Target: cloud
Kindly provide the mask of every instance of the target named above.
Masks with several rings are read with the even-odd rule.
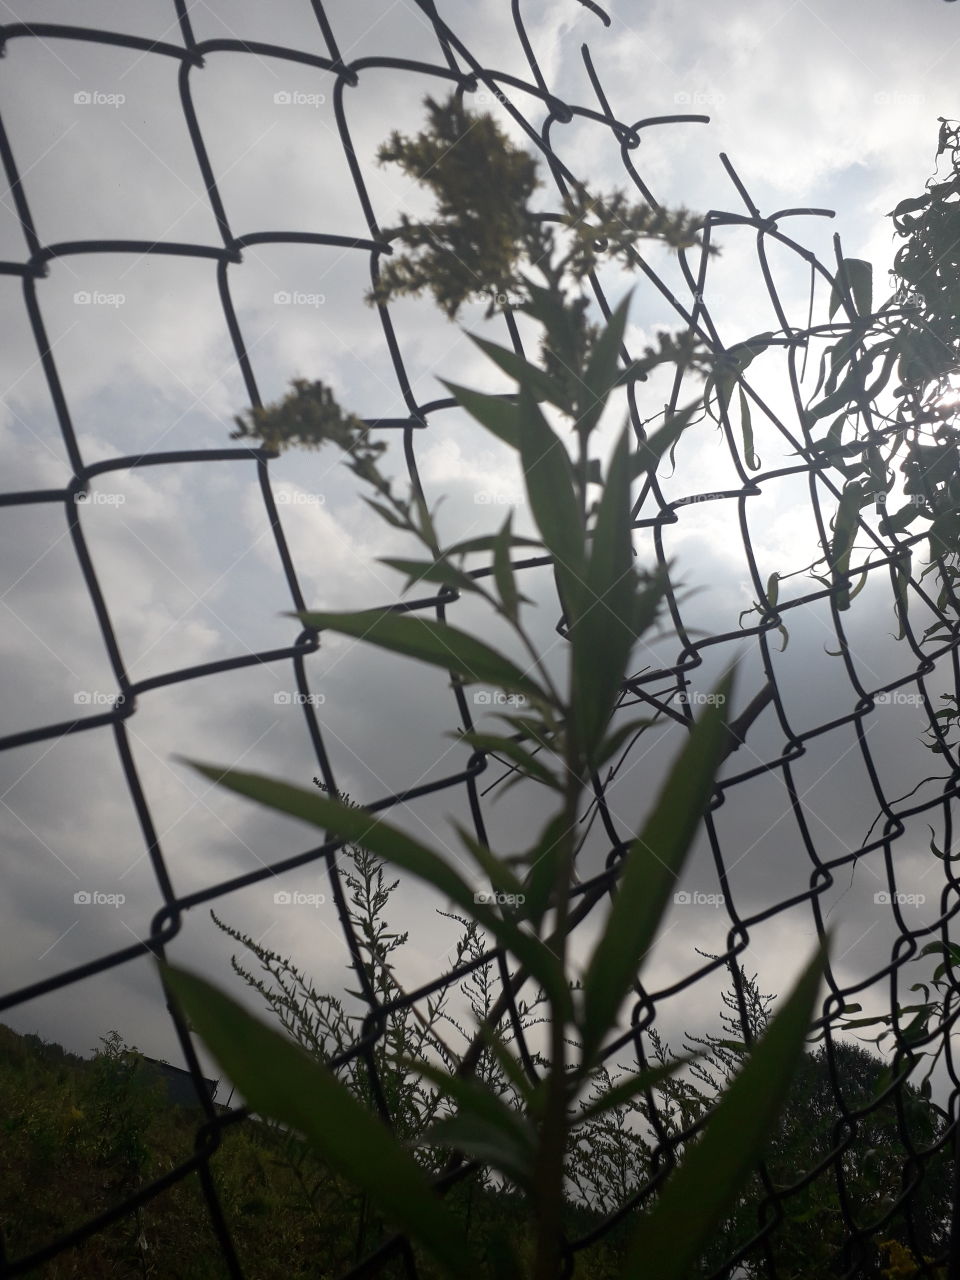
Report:
[[[345,245],[250,243],[218,265],[224,235],[306,231],[367,239],[371,229],[339,139],[343,120],[375,219],[385,228],[417,197],[414,186],[374,160],[388,130],[420,127],[422,95],[446,90],[443,78],[366,65],[337,113],[333,75],[277,58],[211,50],[187,79],[227,222],[218,224],[181,110],[175,59],[60,40],[11,41],[4,64],[19,100],[6,124],[41,242],[136,240],[133,252],[62,253],[32,283],[70,420],[63,437],[18,278],[2,287],[5,489],[59,489],[71,478],[72,431],[82,464],[176,452],[175,461],[103,471],[89,482],[94,501],[79,511],[80,545],[96,572],[111,627],[100,626],[62,501],[5,508],[9,733],[96,712],[74,693],[116,694],[117,662],[138,681],[217,661],[249,664],[146,690],[126,724],[138,777],[176,893],[200,890],[319,844],[320,836],[190,780],[171,757],[186,750],[309,782],[319,768],[311,714],[338,782],[364,801],[461,774],[471,753],[452,739],[460,714],[446,676],[327,635],[304,663],[310,694],[303,695],[292,662],[258,658],[294,644],[296,591],[310,607],[350,608],[400,600],[401,579],[375,559],[410,552],[410,543],[372,520],[355,480],[329,450],[269,462],[279,526],[271,526],[252,457],[198,460],[196,450],[235,448],[228,435],[253,386],[268,401],[298,375],[327,380],[346,406],[368,416],[402,419],[445,394],[438,377],[502,391],[506,384],[428,299],[396,305],[390,335],[362,298],[370,284],[368,252]],[[659,200],[705,210],[743,207],[717,156],[724,149],[761,209],[837,203],[837,220],[783,219],[780,228],[830,261],[834,230],[849,251],[876,259],[877,294],[892,250],[883,213],[924,182],[932,156],[936,114],[950,114],[951,6],[887,0],[865,25],[853,6],[730,3],[715,23],[691,0],[611,7],[612,29],[574,2],[525,7],[532,46],[558,95],[599,111],[579,51],[586,40],[615,114],[626,122],[690,110],[714,121],[647,128],[630,159]],[[884,703],[864,717],[863,743],[851,728],[812,735],[857,702],[828,612],[813,603],[782,612],[791,644],[769,633],[780,694],[727,765],[728,774],[765,766],[763,777],[737,785],[717,814],[729,891],[741,916],[761,916],[790,892],[809,892],[811,852],[835,866],[834,915],[844,924],[836,971],[849,983],[885,964],[897,929],[890,906],[873,901],[884,874],[881,854],[844,862],[878,812],[868,761],[888,795],[904,793],[935,771],[919,737],[926,716],[914,703]],[[9,929],[12,982],[29,982],[142,938],[163,897],[110,726],[5,752],[11,883],[0,927]],[[741,639],[740,617],[770,573],[803,568],[819,551],[804,480],[772,475],[743,504],[755,560],[741,546],[737,498],[690,502],[659,532],[683,582],[701,591],[677,606],[684,631],[637,653],[636,664],[689,662],[690,689],[703,692],[734,651],[745,651],[743,701],[763,684],[756,638]],[[521,494],[515,461],[460,411],[441,410],[410,432],[386,427],[385,472],[404,480],[408,450],[446,538],[497,526]],[[114,1025],[151,1053],[177,1054],[149,964],[141,961],[7,1013],[11,1022],[84,1050]],[[221,914],[309,961],[332,990],[343,981],[346,954],[331,905],[281,913],[273,880],[228,894]],[[706,295],[725,345],[779,325],[756,262],[754,230],[722,227]],[[443,68],[442,51],[415,9],[337,5],[334,26],[342,57],[423,57]],[[892,589],[869,586],[846,617],[854,674],[868,690],[915,668],[916,655],[892,641]],[[658,482],[667,502],[742,485],[723,431],[707,420],[692,428]],[[693,944],[724,949],[727,913],[694,902],[668,919],[650,984],[667,986],[700,964]],[[808,906],[751,925],[750,952],[766,989],[784,990],[812,945]],[[619,830],[636,830],[683,732],[678,728],[643,741],[609,794]],[[267,39],[328,53],[315,25],[243,4],[225,21],[202,8],[195,17],[197,38]],[[456,935],[417,884],[400,889],[410,983],[429,981]],[[580,117],[549,135],[565,162],[607,186],[625,181],[619,148],[603,124]],[[450,23],[487,64],[530,78],[509,18],[446,6]],[[459,858],[448,818],[470,819],[460,786],[398,805],[395,819]],[[501,805],[482,800],[493,847],[530,845],[545,805],[516,787]],[[528,573],[534,633],[559,675],[565,654],[549,572]],[[224,975],[227,949],[202,907],[187,912],[175,952]],[[790,430],[797,423],[782,348],[756,360],[750,382]],[[806,264],[771,247],[772,268],[794,324],[806,318]],[[629,341],[639,347],[677,314],[653,289],[638,291]],[[912,892],[929,881],[930,854],[921,829],[910,827],[896,868]],[[791,465],[789,440],[754,409],[755,446],[765,473]],[[704,981],[685,1005],[660,1002],[675,1032],[712,1014],[716,992]],[[704,839],[689,867],[690,892],[718,892],[718,862]],[[28,252],[9,201],[0,228],[5,258],[23,264]],[[472,601],[449,607],[451,621],[507,644]],[[174,44],[180,34],[147,5],[122,19]],[[646,256],[689,304],[678,262],[652,247]],[[587,871],[600,867],[608,842],[596,823],[582,854]],[[325,874],[317,867],[284,877],[283,885],[319,894]],[[464,316],[466,328],[508,341],[503,321],[484,322],[479,305]],[[640,399],[644,416],[658,414],[669,391],[653,378]],[[123,906],[73,903],[81,888],[128,896]],[[156,240],[203,247],[203,256],[145,254]],[[785,605],[818,585],[800,576],[780,584]],[[125,94],[124,103],[73,102],[74,93]],[[641,564],[653,563],[655,534],[637,533]],[[541,121],[531,96],[506,85],[503,92]],[[117,21],[109,7],[92,5],[89,23]],[[729,638],[711,649],[699,645],[697,631]],[[530,531],[530,513],[517,501],[516,528]],[[929,684],[938,698],[950,674],[939,670]],[[612,415],[601,436],[606,449],[620,423]],[[489,761],[481,791],[502,772]],[[736,405],[732,441],[744,449]]]

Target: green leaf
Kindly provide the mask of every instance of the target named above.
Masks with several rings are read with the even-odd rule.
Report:
[[[249,1014],[227,995],[203,979],[184,970],[161,964],[163,979],[216,1060],[254,1112],[296,1130],[339,1173],[365,1192],[390,1221],[419,1242],[449,1274],[479,1276],[479,1269],[459,1223],[429,1183],[416,1161],[406,1152],[377,1117],[367,1110],[325,1066],[307,1055],[299,1046]]]
[[[500,597],[504,613],[510,620],[517,622],[520,602],[532,603],[518,592],[510,557],[512,512],[508,516],[495,542],[493,550],[493,562],[494,578]]]
[[[448,1147],[498,1169],[529,1192],[533,1189],[533,1161],[495,1125],[478,1115],[462,1114],[440,1119],[429,1126],[416,1140],[415,1145]]]
[[[675,446],[683,432],[689,425],[694,414],[700,406],[701,402],[697,401],[669,416],[665,424],[641,444],[630,460],[630,478],[635,479],[645,473],[655,471],[662,456]]]
[[[844,1030],[848,1029],[879,1025],[888,1025],[892,1022],[890,1015],[882,1015],[884,1016],[867,1017],[845,1021],[841,1024]]]
[[[878,524],[878,530],[882,536],[889,536],[902,532],[921,516],[922,512],[919,506],[913,503],[908,504],[889,516],[885,516]]]
[[[494,1160],[498,1167],[514,1176],[519,1173],[526,1183],[531,1181],[536,1152],[536,1134],[527,1119],[514,1108],[508,1105],[487,1085],[474,1078],[453,1075],[419,1058],[401,1057],[398,1064],[408,1072],[419,1074],[438,1086],[444,1099],[456,1103],[460,1109],[460,1118],[469,1119],[482,1125],[483,1140],[493,1149],[500,1148],[500,1154]],[[432,1136],[429,1130],[417,1143],[423,1145],[443,1140]],[[439,1123],[442,1127],[449,1118],[442,1118]]]
[[[706,381],[704,389],[704,397],[711,417],[718,418],[709,407],[709,400],[712,391],[716,391],[718,403],[721,413],[728,409],[734,386],[738,383],[746,369],[758,355],[769,347],[774,337],[773,332],[765,332],[743,342],[736,344],[720,355],[715,368]]]
[[[861,482],[849,482],[843,489],[834,522],[834,533],[828,557],[831,570],[837,608],[842,611],[850,608],[851,590],[848,572],[850,558],[857,532],[859,512],[869,495]]]
[[[849,332],[841,337],[836,344],[829,349],[830,353],[831,367],[830,373],[823,385],[824,394],[829,395],[835,390],[842,369],[848,365],[856,354],[862,340],[861,335],[854,327]]]
[[[578,402],[575,428],[581,436],[588,437],[598,423],[611,391],[618,383],[619,357],[632,295],[632,289],[620,302],[593,346],[582,380],[583,392]]]
[[[926,207],[930,202],[931,196],[927,194],[923,196],[911,198],[907,198],[900,202],[887,216],[898,217],[908,213],[915,212]]]
[[[909,587],[912,558],[909,548],[897,556],[894,566],[893,583],[895,602],[895,611],[899,625],[898,640],[903,639],[906,633],[906,625],[909,608]]]
[[[495,909],[477,901],[475,892],[439,854],[367,811],[263,775],[243,772],[178,757],[210,780],[270,808],[299,819],[354,844],[428,882],[486,928],[537,978],[561,1010],[570,1007],[569,991],[558,958],[540,940],[521,930],[511,918],[500,916]]]
[[[405,531],[408,529],[408,525],[402,520],[398,516],[395,512],[384,504],[377,502],[363,494],[362,496],[364,501],[386,522],[396,528]]]
[[[579,504],[575,492],[573,468],[566,447],[549,425],[529,392],[521,387],[519,423],[520,452],[531,512],[547,548],[553,554],[564,608],[572,622],[579,613],[585,570],[584,532]]]
[[[545,720],[529,715],[505,713],[494,713],[494,718],[503,721],[511,727],[515,732],[523,735],[524,739],[532,741],[542,748],[555,754],[560,754],[556,738],[556,731]]]
[[[564,856],[569,833],[562,812],[549,819],[536,843],[526,856],[529,869],[524,884],[524,913],[539,928],[547,909],[557,880],[559,860]]]
[[[524,773],[555,790],[563,792],[565,786],[550,769],[513,739],[499,735],[473,732],[456,735],[459,740],[467,743],[478,750],[503,756],[517,765]]]
[[[825,397],[815,408],[808,408],[803,415],[805,425],[809,429],[821,418],[842,409],[858,396],[862,389],[860,382],[854,371],[850,371],[835,392]],[[845,418],[845,413],[840,417]]]
[[[475,580],[443,558],[433,561],[422,561],[392,558],[381,558],[379,562],[388,566],[407,576],[408,580],[405,584],[404,591],[418,581],[438,582],[455,590],[473,593],[484,594],[482,589]]]
[[[842,286],[844,279],[849,286],[855,310],[860,317],[870,316],[872,309],[872,266],[868,261],[852,258],[842,259],[841,266],[832,288],[830,300],[829,314],[830,320],[842,304],[845,292]]]
[[[919,1011],[907,1026],[901,1030],[900,1035],[903,1041],[908,1044],[923,1038],[926,1034],[927,1024],[937,1009],[937,1004],[933,1002],[919,1007]],[[905,1008],[916,1008],[919,1006],[909,1006]]]
[[[590,960],[584,981],[582,1030],[584,1063],[593,1061],[603,1039],[615,1021],[621,1005],[636,978],[641,961],[651,945],[679,873],[696,834],[714,787],[714,780],[728,744],[726,707],[732,690],[732,672],[715,687],[716,700],[709,704],[675,761],[641,834],[626,853],[619,887],[603,931]]]
[[[538,400],[545,400],[562,410],[569,411],[571,407],[565,397],[563,389],[555,383],[546,371],[509,349],[472,334],[467,335],[487,356],[519,384],[525,384],[533,396]]]
[[[549,701],[549,695],[533,680],[505,656],[471,635],[447,624],[427,619],[412,617],[390,610],[379,609],[370,611],[334,613],[311,611],[295,614],[308,627],[339,632],[454,673],[466,683],[486,683],[520,692],[537,701]]]
[[[582,613],[569,630],[572,643],[572,696],[571,713],[576,729],[576,743],[590,764],[594,763],[596,750],[607,728],[624,679],[630,654],[637,637],[634,627],[638,579],[635,571],[631,534],[627,427],[618,440],[609,469],[606,484],[598,509],[584,591]],[[667,585],[660,578],[654,588],[657,605]]]
[[[813,1013],[825,959],[824,949],[819,949],[741,1070],[725,1092],[707,1124],[705,1132],[666,1183],[651,1212],[645,1216],[633,1238],[621,1275],[626,1279],[642,1275],[650,1280],[685,1280],[694,1273],[705,1245],[728,1211],[735,1205],[742,1187],[762,1153],[774,1125],[787,1100],[793,1076],[804,1054],[804,1041]]]
[[[501,534],[487,535],[465,540],[448,547],[444,554],[447,559],[455,555],[464,556],[468,554],[481,553],[494,551]],[[543,548],[542,541],[517,535],[511,535],[510,540],[511,546],[524,546],[534,548]]]
[[[496,892],[520,898],[524,898],[524,887],[509,866],[486,846],[479,841],[462,825],[451,819],[453,826],[465,847],[488,877],[493,888]]]
[[[741,428],[743,436],[745,456],[747,465],[750,469],[757,470],[760,466],[760,461],[754,451],[754,439],[749,405],[742,385],[739,389]]]
[[[443,379],[439,379],[459,404],[487,429],[510,447],[519,448],[518,409],[513,399],[478,392]]]

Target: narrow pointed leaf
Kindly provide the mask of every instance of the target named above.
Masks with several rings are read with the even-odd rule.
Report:
[[[721,415],[728,409],[734,386],[736,386],[746,369],[760,353],[767,349],[774,336],[771,332],[765,332],[743,342],[736,344],[721,354],[717,362],[717,367],[707,380],[704,390],[704,397],[712,417],[716,417],[709,405],[711,392],[715,390]]]
[[[469,554],[489,552],[494,550],[500,534],[482,536],[464,540],[449,547],[445,552],[445,557],[449,559],[455,555],[462,556]],[[538,540],[511,534],[510,541],[511,546],[521,546],[533,548],[543,548],[543,543]]]
[[[441,668],[457,675],[466,683],[483,683],[515,690],[539,701],[548,701],[548,695],[509,659],[473,636],[445,623],[402,614],[391,610],[371,610],[358,612],[333,613],[310,611],[296,614],[306,626],[324,630],[332,630]]]
[[[524,885],[525,900],[524,913],[539,927],[547,910],[558,876],[558,861],[565,856],[567,831],[562,814],[557,814],[547,822],[536,844],[528,855],[529,868]]]
[[[379,562],[388,566],[407,576],[408,580],[404,587],[405,591],[416,582],[423,581],[436,582],[456,590],[482,594],[482,588],[466,573],[444,559],[433,561],[422,561],[394,558],[381,558]]]
[[[611,391],[618,381],[619,359],[632,293],[632,289],[617,306],[595,344],[583,375],[582,391],[577,408],[576,430],[583,435],[589,435],[598,423]]]
[[[829,307],[829,316],[831,320],[842,304],[844,293],[841,283],[844,276],[849,287],[856,313],[861,316],[868,316],[872,309],[872,265],[869,261],[852,258],[847,258],[842,261],[840,270],[832,288]]]
[[[557,958],[540,940],[521,930],[511,918],[501,916],[494,908],[476,901],[475,891],[443,857],[400,830],[367,811],[263,775],[243,772],[182,758],[184,762],[214,782],[277,811],[285,813],[350,842],[428,882],[491,932],[540,982],[561,1010],[570,1006],[569,991]]]
[[[671,415],[664,425],[643,442],[632,456],[630,462],[630,477],[634,479],[647,472],[655,471],[662,456],[674,447],[683,433],[689,425],[694,414],[701,405],[698,401]]]
[[[517,588],[510,557],[512,512],[508,516],[496,540],[493,551],[493,562],[494,578],[504,611],[509,620],[517,621],[520,602],[531,603],[521,596]]]
[[[494,435],[509,446],[515,448],[519,448],[518,419],[518,409],[513,399],[478,392],[440,378],[442,383],[464,409]]]
[[[757,470],[760,466],[760,461],[754,451],[754,440],[749,403],[741,385],[739,393],[741,424],[746,462],[750,469]]]
[[[630,490],[627,427],[619,438],[609,467],[606,485],[598,509],[583,597],[583,612],[570,628],[573,651],[572,715],[576,726],[578,745],[592,764],[596,749],[606,730],[623,682],[631,650],[636,640],[634,606],[639,584],[634,564],[630,527]]]
[[[625,855],[623,871],[606,924],[590,960],[583,986],[583,1029],[584,1062],[590,1062],[615,1021],[621,1005],[636,978],[641,961],[651,945],[682,866],[695,837],[713,789],[715,776],[728,742],[726,710],[732,687],[732,674],[717,684],[715,700],[710,703],[675,761],[641,834]]]
[[[503,1101],[500,1096],[475,1078],[454,1075],[419,1058],[400,1057],[399,1064],[409,1072],[421,1075],[437,1086],[444,1098],[457,1104],[462,1114],[476,1117],[484,1120],[512,1141],[516,1148],[532,1158],[535,1152],[536,1140],[535,1132],[523,1114]]]
[[[312,1148],[349,1181],[364,1190],[386,1218],[417,1241],[450,1274],[478,1276],[480,1272],[459,1223],[429,1183],[422,1170],[375,1115],[368,1111],[324,1065],[313,1059],[287,1037],[264,1025],[219,989],[185,970],[162,965],[163,978],[209,1050],[255,1113],[275,1120],[302,1134]]]
[[[417,1140],[415,1145],[448,1147],[459,1151],[468,1157],[495,1168],[526,1189],[532,1189],[534,1160],[496,1126],[479,1116],[463,1113],[433,1122]]]
[[[863,484],[859,482],[851,482],[844,487],[835,517],[834,532],[829,554],[829,559],[837,607],[841,611],[850,608],[851,588],[849,578],[849,563],[857,531],[859,513],[865,499]]]
[[[550,769],[513,739],[494,734],[466,733],[457,735],[459,739],[480,750],[505,757],[514,763],[529,776],[556,790],[563,791],[563,785]]]
[[[367,497],[366,495],[362,495],[363,499],[381,518],[394,527],[401,530],[406,530],[407,526],[398,516],[395,512],[385,505]]]
[[[545,544],[554,557],[558,578],[563,587],[563,606],[575,617],[578,613],[585,568],[584,529],[575,490],[573,470],[569,455],[563,443],[547,422],[535,401],[525,389],[521,388],[519,425],[520,451],[531,512]]]
[[[524,894],[523,885],[509,866],[486,846],[479,841],[462,825],[451,819],[454,827],[463,844],[487,876],[495,892],[523,898]]]
[[[804,1045],[822,978],[825,952],[819,949],[715,1109],[703,1135],[669,1179],[650,1213],[645,1217],[634,1236],[621,1275],[625,1278],[642,1275],[650,1280],[685,1280],[694,1273],[703,1250],[727,1212],[734,1206],[744,1184],[763,1152],[778,1116],[786,1103],[792,1080],[804,1052]]]
[[[562,409],[569,408],[562,390],[554,381],[545,370],[533,364],[513,351],[471,334],[467,334],[473,342],[506,373],[520,384],[525,383],[537,400],[545,400]]]

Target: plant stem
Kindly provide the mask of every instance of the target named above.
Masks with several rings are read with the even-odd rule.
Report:
[[[553,1004],[551,1011],[551,1068],[541,1128],[536,1173],[536,1189],[538,1212],[535,1280],[554,1280],[559,1272],[563,1226],[564,1170],[568,1133],[568,1077],[566,1067],[566,1029],[564,1011]],[[576,822],[583,783],[577,728],[571,717],[568,721],[565,748],[566,779],[563,814],[564,826],[554,882],[555,923],[553,933],[562,970],[566,972],[571,880],[574,860]]]

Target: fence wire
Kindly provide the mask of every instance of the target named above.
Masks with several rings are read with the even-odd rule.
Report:
[[[822,939],[829,892],[871,852],[883,854],[898,935],[887,964],[864,981],[842,985],[832,970],[820,1025],[825,1031],[834,1146],[786,1189],[765,1176],[755,1235],[732,1251],[714,1275],[731,1277],[742,1263],[776,1278],[778,1233],[794,1199],[816,1178],[835,1184],[844,1227],[833,1274],[861,1276],[869,1247],[896,1216],[915,1242],[912,1212],[925,1170],[940,1151],[953,1149],[960,1086],[949,1038],[957,1012],[952,993],[913,1036],[894,1026],[893,1081],[868,1107],[850,1107],[837,1057],[835,1029],[839,1012],[869,986],[886,980],[892,1009],[904,1001],[909,963],[929,940],[949,942],[948,926],[960,904],[952,857],[952,803],[960,770],[925,681],[946,668],[950,688],[960,694],[956,622],[914,576],[906,588],[925,618],[947,624],[933,648],[905,622],[901,672],[881,686],[865,686],[829,573],[811,590],[778,600],[751,533],[752,502],[784,482],[803,483],[821,546],[827,546],[841,489],[826,457],[744,378],[739,381],[751,406],[797,459],[789,465],[763,470],[723,413],[720,423],[736,483],[720,492],[669,498],[653,477],[636,500],[636,528],[666,565],[668,535],[690,510],[709,500],[733,508],[757,606],[747,623],[704,636],[691,629],[683,596],[672,586],[667,600],[679,643],[674,663],[638,673],[625,688],[622,707],[641,706],[662,720],[692,723],[692,674],[722,646],[754,644],[763,677],[734,720],[727,764],[706,826],[728,925],[725,951],[660,991],[638,986],[629,1032],[607,1051],[610,1060],[632,1046],[642,1066],[649,1056],[645,1034],[669,999],[712,973],[730,971],[744,1015],[745,991],[737,962],[760,926],[802,908]],[[304,597],[271,485],[270,452],[250,448],[188,449],[85,462],[43,317],[43,290],[50,263],[81,254],[160,255],[215,262],[222,315],[251,406],[261,406],[254,360],[231,293],[231,272],[251,246],[286,244],[334,246],[367,259],[374,283],[382,256],[390,253],[352,141],[345,92],[363,95],[373,70],[418,73],[467,96],[485,89],[524,131],[561,191],[574,177],[560,159],[555,139],[579,120],[607,130],[619,148],[625,177],[652,206],[658,199],[636,168],[641,140],[652,132],[708,119],[686,111],[631,121],[617,119],[585,45],[581,52],[596,103],[568,103],[553,93],[525,29],[520,0],[512,0],[512,23],[530,72],[524,80],[478,61],[428,0],[415,0],[426,22],[422,61],[386,56],[345,61],[323,0],[311,0],[326,56],[263,42],[195,38],[187,0],[175,0],[176,35],[162,41],[56,23],[16,23],[0,28],[0,52],[10,55],[21,42],[57,40],[126,48],[179,66],[179,104],[223,245],[133,239],[43,243],[32,216],[30,175],[17,169],[15,145],[0,122],[0,155],[27,248],[24,260],[0,262],[0,273],[19,277],[36,350],[73,472],[68,487],[3,493],[3,506],[46,504],[62,509],[120,694],[111,709],[5,736],[2,750],[110,730],[163,904],[144,938],[2,996],[0,1011],[13,1008],[164,949],[178,937],[188,912],[299,866],[327,864],[343,935],[362,983],[361,946],[335,866],[336,841],[178,897],[131,747],[128,727],[143,693],[274,662],[290,662],[301,694],[309,695],[310,657],[319,647],[316,632],[302,630],[287,646],[169,671],[138,682],[130,678],[77,500],[96,476],[153,466],[195,467],[210,462],[254,463],[293,610],[302,611],[318,603]],[[215,55],[226,53],[287,60],[327,76],[340,142],[366,223],[351,236],[311,230],[236,235],[194,107],[195,84]],[[738,852],[724,846],[722,816],[756,779],[776,780],[806,862],[807,887],[753,913],[740,915],[734,868]],[[221,1112],[207,1097],[200,1064],[186,1028],[174,1017],[174,1028],[205,1111],[192,1157],[114,1207],[23,1257],[0,1256],[5,1277],[26,1274],[146,1204],[182,1179],[197,1175],[228,1274],[246,1274],[220,1202],[211,1162],[225,1128],[245,1120],[245,1111]],[[829,285],[835,275],[785,229],[794,219],[829,216],[828,210],[790,209],[764,214],[755,205],[728,158],[721,159],[744,207],[741,212],[710,211],[704,224],[707,242],[721,228],[753,229],[758,263],[780,326],[779,345],[798,422],[802,421],[801,368],[812,333],[790,322],[775,283],[770,251],[790,253]],[[839,730],[846,731],[871,785],[880,818],[870,836],[851,848],[830,839],[812,821],[797,768]],[[781,637],[803,610],[818,606],[828,612],[834,648],[849,680],[849,697],[831,720],[801,727],[777,676]],[[888,796],[867,733],[878,702],[904,692],[942,749],[937,758],[946,771],[933,795]],[[858,1222],[845,1189],[844,1151],[892,1096],[901,1119],[902,1176],[876,1220]],[[940,834],[940,910],[936,918],[912,929],[897,904],[895,848],[916,820],[930,817]],[[438,431],[453,400],[419,401],[409,378],[389,305],[379,313],[406,416],[367,419],[375,432],[401,433],[411,486],[421,489],[416,456],[425,437]],[[639,269],[674,321],[702,339],[718,359],[725,353],[708,303],[706,255],[680,254],[683,294],[646,260]],[[902,1089],[915,1053],[943,1046],[947,1084],[942,1133],[931,1149],[916,1148],[903,1118]],[[604,798],[613,777],[595,779],[596,805],[608,851],[605,868],[577,885],[570,929],[595,919],[615,885],[626,840]],[[459,790],[470,806],[478,839],[486,831],[480,775],[490,762],[480,752],[450,776],[366,802],[377,813],[430,794]],[[673,1138],[661,1127],[652,1159],[657,1173],[586,1235],[565,1243],[567,1274],[573,1273],[578,1255],[647,1201],[671,1167],[672,1153],[696,1128]],[[392,1120],[373,1054],[390,1010],[365,982],[366,1033],[339,1061],[358,1056],[367,1064],[385,1121]],[[896,589],[897,549],[867,520],[860,522],[871,554],[850,566],[850,576]],[[321,784],[337,791],[321,713],[306,695],[303,708]],[[382,1274],[399,1260],[407,1275],[417,1274],[411,1251],[396,1237],[349,1274]],[[517,1007],[519,988],[501,963],[504,986],[497,1012],[510,1021],[526,1062],[532,1055]],[[683,401],[679,376],[665,405],[646,415],[636,388],[629,395],[630,418],[638,439],[653,420]],[[410,993],[394,1006],[413,1006],[465,979],[463,966]],[[455,616],[456,597],[447,592],[403,604],[403,608]],[[775,717],[783,740],[777,751],[759,751],[754,727]],[[462,688],[452,689],[462,723],[473,724]],[[442,1188],[471,1173],[462,1163],[440,1178]],[[543,108],[537,126],[517,104],[518,98]],[[605,27],[611,22],[599,4],[578,0]],[[916,1272],[931,1275],[947,1261],[946,1251]],[[598,308],[611,313],[599,281],[594,280]],[[505,322],[517,347],[521,336],[508,309]],[[944,1216],[949,1212],[953,1189],[943,1186]],[[384,137],[392,125],[383,107]]]

